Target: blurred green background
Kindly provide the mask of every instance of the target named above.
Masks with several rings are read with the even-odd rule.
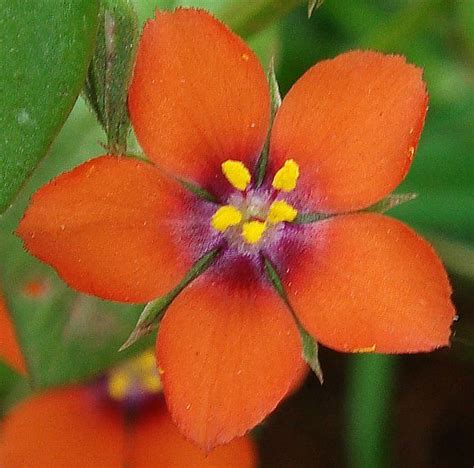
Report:
[[[334,466],[379,467],[387,466],[446,467],[474,466],[474,367],[474,26],[474,0],[328,0],[308,19],[306,2],[261,0],[253,2],[229,0],[174,1],[134,0],[140,23],[152,16],[156,7],[171,8],[177,5],[205,7],[215,13],[249,41],[265,66],[275,57],[279,82],[283,95],[306,69],[318,61],[349,49],[366,48],[405,55],[409,61],[423,68],[430,96],[430,107],[424,132],[410,174],[397,191],[418,193],[418,199],[389,212],[413,226],[433,243],[449,270],[459,315],[451,348],[427,355],[394,357],[372,355],[346,356],[322,349],[321,359],[326,381],[322,388],[312,375],[300,391],[282,405],[256,433],[263,467],[323,467]],[[11,207],[0,219],[0,281],[26,357],[34,389],[84,380],[153,343],[154,336],[142,341],[123,353],[115,351],[131,332],[141,308],[107,303],[72,292],[60,281],[52,270],[29,257],[12,234],[34,190],[55,175],[103,152],[104,134],[83,101],[79,99],[51,149]],[[25,381],[1,364],[0,371],[0,394],[2,411],[31,390]],[[40,281],[47,285],[46,293],[34,299],[25,294],[24,287],[28,281]]]

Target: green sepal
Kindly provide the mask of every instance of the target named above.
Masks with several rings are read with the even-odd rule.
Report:
[[[195,184],[188,181],[182,179],[178,179],[179,183],[186,189],[195,195],[199,198],[213,203],[217,203],[218,201],[216,197],[208,191],[201,187]]]
[[[308,0],[307,13],[309,18],[311,17],[313,12],[315,8],[319,8],[324,2],[324,0]]]
[[[272,285],[280,297],[284,302],[292,314],[297,326],[300,335],[302,346],[302,354],[303,358],[315,374],[322,385],[324,379],[323,374],[318,355],[318,345],[316,340],[308,333],[299,320],[289,300],[283,284],[275,268],[271,262],[267,257],[263,257],[265,272],[269,281]]]
[[[328,219],[332,217],[354,213],[363,213],[367,212],[372,213],[384,213],[393,208],[413,200],[418,196],[414,193],[406,193],[404,194],[391,194],[380,201],[364,209],[351,212],[336,214],[329,214],[314,212],[316,213],[306,212],[299,212],[294,221],[297,224],[309,224]]]
[[[8,0],[0,3],[0,55],[2,62],[0,79],[0,214],[7,208],[45,154],[68,116],[81,89],[93,51],[97,28],[98,5],[96,0]]]
[[[177,286],[165,295],[150,302],[146,305],[134,329],[124,344],[120,347],[119,351],[123,351],[129,347],[142,337],[147,335],[158,328],[161,321],[166,311],[176,297],[180,294],[182,290],[203,273],[214,263],[220,253],[221,248],[215,248],[204,255],[198,260],[194,264]]]
[[[392,194],[386,197],[380,201],[369,207],[360,211],[364,212],[368,212],[383,213],[397,206],[401,205],[405,203],[413,200],[417,197],[417,193],[405,193],[403,194]]]
[[[312,213],[298,212],[297,216],[293,222],[297,224],[309,224],[324,220],[333,217],[334,215],[327,214],[321,213]]]
[[[275,116],[282,102],[281,96],[275,71],[274,60],[272,57],[267,75],[270,93],[270,125],[265,145],[257,162],[255,170],[255,187],[260,187],[264,180],[268,164],[269,150],[271,130]]]
[[[298,328],[302,342],[303,350],[303,356],[306,362],[310,367],[317,377],[321,384],[323,384],[324,380],[322,369],[319,360],[318,349],[318,345],[316,340],[298,323]]]
[[[99,15],[99,25],[96,46],[93,58],[89,68],[83,94],[105,132],[107,137],[107,152],[119,155],[126,152],[130,123],[128,115],[127,100],[128,86],[130,81],[138,36],[138,21],[135,13],[128,0],[101,0]]]

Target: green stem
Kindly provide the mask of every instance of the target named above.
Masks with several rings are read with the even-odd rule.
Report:
[[[351,356],[348,374],[348,389],[346,413],[347,421],[347,440],[348,466],[352,468],[382,468],[391,466],[391,462],[389,442],[390,430],[389,424],[391,420],[394,377],[396,366],[396,357],[387,355],[365,354]]]
[[[291,11],[295,7],[306,3],[308,0],[254,0],[250,2],[246,2],[244,7],[242,0],[235,0],[229,2],[220,16],[224,23],[229,24],[233,31],[242,37],[247,38],[255,34]]]

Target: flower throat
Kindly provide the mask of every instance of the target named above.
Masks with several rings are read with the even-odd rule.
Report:
[[[228,160],[221,164],[223,174],[229,182],[236,190],[228,199],[228,204],[222,206],[216,210],[211,219],[210,224],[216,230],[224,234],[230,244],[239,244],[243,243],[248,246],[258,246],[265,236],[270,235],[282,227],[282,223],[294,221],[298,213],[296,209],[283,199],[277,199],[281,193],[288,193],[295,189],[299,175],[299,166],[294,160],[290,159],[276,172],[272,182],[273,193],[250,189],[251,175],[248,169],[241,161]]]

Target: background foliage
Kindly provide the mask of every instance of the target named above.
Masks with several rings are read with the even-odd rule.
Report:
[[[424,68],[430,97],[430,108],[425,129],[411,172],[398,191],[419,193],[418,198],[390,212],[415,227],[435,245],[451,275],[459,316],[452,349],[418,357],[342,356],[323,349],[321,358],[327,383],[321,388],[312,376],[303,389],[277,412],[258,434],[264,466],[391,466],[469,466],[473,464],[474,412],[472,405],[473,372],[474,304],[474,4],[473,0],[327,0],[308,20],[305,0],[279,1],[200,0],[176,2],[172,0],[133,0],[141,25],[158,7],[195,6],[210,9],[249,41],[265,65],[275,56],[277,74],[283,95],[306,69],[318,61],[349,49],[366,48],[406,55],[408,60]],[[70,291],[52,270],[28,256],[13,233],[33,191],[56,175],[104,151],[105,135],[80,97],[61,131],[56,135],[84,81],[96,31],[97,5],[93,2],[74,2],[76,10],[55,10],[53,19],[30,13],[24,2],[12,1],[0,13],[0,52],[18,68],[3,67],[0,76],[1,107],[0,120],[0,205],[6,206],[12,195],[54,139],[53,145],[11,206],[0,219],[0,283],[16,326],[31,377],[30,384],[0,364],[0,394],[3,411],[29,391],[85,379],[153,343],[153,337],[141,341],[123,353],[116,353],[135,324],[142,308],[108,303]],[[27,52],[7,53],[7,43],[18,30],[23,34],[15,44]],[[35,125],[32,132],[26,131],[22,107],[30,106]],[[68,27],[54,35],[42,26],[55,19]],[[28,41],[44,45],[44,63],[39,55],[33,57]],[[26,285],[37,281],[44,286],[40,295],[31,296]],[[19,70],[34,84],[22,90],[22,77],[12,71]],[[60,73],[48,64],[58,63]],[[132,137],[128,145],[138,150]],[[56,2],[42,2],[46,8]]]

